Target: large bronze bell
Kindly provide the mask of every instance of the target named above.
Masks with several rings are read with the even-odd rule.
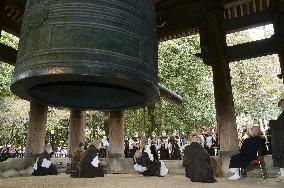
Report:
[[[157,39],[154,8],[152,0],[28,0],[22,27],[17,62],[11,88],[12,92],[22,98],[30,101],[58,106],[87,109],[109,110],[120,109],[136,106],[147,106],[152,104],[159,98],[157,64]]]

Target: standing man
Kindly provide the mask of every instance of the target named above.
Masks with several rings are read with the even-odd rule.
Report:
[[[170,158],[170,153],[169,149],[171,148],[171,143],[170,145],[168,137],[165,131],[163,131],[162,134],[160,146],[160,160],[169,160]]]
[[[279,176],[277,176],[278,181],[280,181],[284,182],[284,136],[283,138],[284,132],[284,99],[281,99],[278,103],[278,107],[280,108],[281,112],[280,116],[276,119],[278,120],[271,120],[270,119],[269,124],[271,131],[272,150],[272,154],[273,162],[274,167],[279,167],[280,169]]]
[[[136,151],[137,150],[139,149],[139,143],[138,134],[136,131],[133,136],[129,141],[129,157],[132,158],[133,158]]]
[[[109,149],[109,144],[107,136],[103,136],[103,137],[100,144],[99,149],[99,157],[102,158],[107,158],[108,154],[107,156],[108,147]]]
[[[171,152],[171,160],[179,160],[181,159],[180,148],[180,141],[179,136],[177,136],[175,129],[170,139],[171,147],[172,145]]]

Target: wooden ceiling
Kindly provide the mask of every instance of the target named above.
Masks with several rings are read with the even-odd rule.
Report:
[[[213,3],[222,5],[228,3],[232,2],[237,0],[153,0],[155,4],[158,29],[159,40],[165,40],[178,37],[183,36],[189,35],[196,32],[200,23],[202,21],[207,9],[206,7]],[[21,20],[24,13],[24,9],[26,0],[1,0],[0,4],[1,14],[0,22],[2,25],[2,29],[17,36],[19,36],[21,24]]]

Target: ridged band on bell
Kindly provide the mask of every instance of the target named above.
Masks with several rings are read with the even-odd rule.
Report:
[[[157,38],[154,7],[152,0],[28,0],[22,27],[17,62],[11,88],[13,93],[26,100],[58,106],[77,108],[105,110],[121,109],[136,106],[149,106],[159,99],[157,61]]]

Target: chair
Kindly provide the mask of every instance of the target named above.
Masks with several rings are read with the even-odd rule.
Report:
[[[252,170],[256,168],[260,169],[261,171],[262,177],[264,181],[266,180],[268,176],[267,177],[267,172],[265,166],[264,155],[261,155],[264,153],[263,148],[264,147],[259,147],[257,154],[257,159],[252,161],[251,161],[249,166],[245,168],[241,168],[240,167],[239,172],[241,176],[241,178],[243,178],[247,177],[247,173],[246,172],[250,170]]]

